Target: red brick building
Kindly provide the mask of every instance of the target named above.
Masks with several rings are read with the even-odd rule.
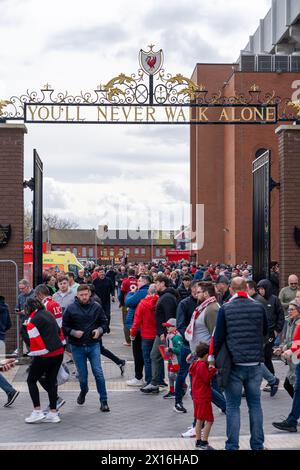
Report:
[[[154,231],[149,231],[141,230],[133,233],[123,230],[108,230],[104,237],[98,238],[96,230],[84,230],[80,229],[64,230],[57,230],[51,229],[49,232],[50,243],[52,251],[71,251],[78,259],[89,260],[95,260],[96,256],[99,263],[108,264],[120,262],[122,258],[126,257],[128,262],[149,262],[153,259],[162,259],[166,258],[166,250],[175,249],[174,232]],[[44,236],[49,237],[46,231]]]
[[[237,263],[246,260],[252,263],[252,162],[263,150],[270,149],[272,153],[272,178],[277,182],[279,177],[279,160],[278,137],[274,130],[280,125],[221,125],[191,126],[190,144],[190,197],[193,210],[191,229],[195,230],[195,204],[204,204],[204,247],[196,253],[198,262],[209,260],[213,262]],[[221,90],[223,96],[230,97],[238,93],[246,95],[254,84],[260,88],[262,96],[274,90],[277,97],[292,99],[292,94],[298,91],[298,100],[300,96],[300,3],[295,1],[283,2],[279,0],[274,2],[271,10],[261,24],[255,35],[250,37],[249,43],[236,64],[197,64],[191,77],[195,83],[205,85],[210,95]],[[279,257],[279,189],[273,189],[271,196],[271,258],[276,261]],[[283,4],[287,5],[283,17],[281,12]]]

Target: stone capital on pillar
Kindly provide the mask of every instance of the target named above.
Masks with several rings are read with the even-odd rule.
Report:
[[[295,227],[300,227],[300,213],[299,209],[300,191],[300,125],[281,125],[275,131],[279,139],[279,160],[280,192],[279,216],[280,226],[280,281],[281,287],[286,286],[289,274],[300,274],[300,246],[298,246],[295,237]]]

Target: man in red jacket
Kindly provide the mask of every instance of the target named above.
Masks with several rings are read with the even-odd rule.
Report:
[[[152,375],[151,360],[150,355],[156,335],[156,320],[155,311],[157,302],[159,297],[156,293],[155,285],[151,284],[148,290],[148,294],[145,298],[141,300],[135,311],[134,320],[130,333],[131,339],[134,340],[139,329],[141,334],[142,342],[142,352],[144,361],[145,377],[146,385],[151,382]]]

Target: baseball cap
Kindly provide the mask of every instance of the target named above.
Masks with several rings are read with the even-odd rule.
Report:
[[[220,275],[220,277],[219,275],[216,281],[217,284],[222,283],[227,284],[225,285],[229,285],[230,283],[229,279],[224,275]]]
[[[172,318],[167,321],[168,322],[162,323],[163,326],[168,327],[176,327],[176,319],[174,318]]]

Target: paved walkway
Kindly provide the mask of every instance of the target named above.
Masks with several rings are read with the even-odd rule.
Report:
[[[104,345],[118,356],[127,360],[126,373],[121,377],[119,368],[105,358],[102,361],[107,384],[111,413],[100,413],[99,408],[99,399],[92,376],[90,376],[89,392],[84,406],[78,406],[76,400],[79,390],[79,385],[75,377],[60,388],[60,395],[67,399],[61,413],[62,422],[58,424],[42,423],[28,426],[23,419],[30,413],[32,405],[28,394],[26,382],[26,366],[20,366],[9,372],[6,376],[21,393],[12,408],[0,408],[1,433],[0,438],[0,449],[155,449],[186,450],[194,448],[194,440],[180,438],[180,434],[191,424],[193,407],[189,396],[184,399],[188,414],[178,414],[172,411],[174,400],[163,400],[162,394],[145,396],[139,390],[126,386],[126,380],[133,377],[133,365],[131,348],[123,345],[124,338],[122,333],[121,316],[119,309],[115,305],[112,316],[112,333],[104,337]],[[300,434],[288,434],[278,431],[270,424],[275,420],[279,420],[288,414],[291,404],[291,399],[281,387],[278,393],[272,400],[268,393],[262,392],[262,400],[264,415],[264,425],[266,437],[266,447],[270,449],[300,449]],[[214,407],[215,423],[212,431],[211,444],[218,449],[224,449],[226,422],[226,418]],[[241,409],[241,449],[249,449],[249,433],[248,410],[244,399]],[[285,375],[286,369],[282,362],[275,362],[276,372],[282,381]],[[47,393],[41,391],[42,406],[47,406]],[[5,398],[1,392],[0,399]]]

